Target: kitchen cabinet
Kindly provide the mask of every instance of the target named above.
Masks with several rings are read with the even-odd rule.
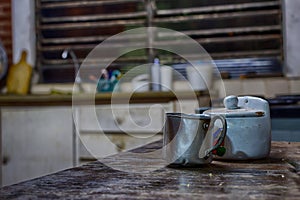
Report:
[[[183,91],[182,96],[187,97],[183,100],[182,107],[179,111],[175,102],[176,98],[170,93],[157,93],[155,96],[150,93],[140,94],[134,94],[128,111],[128,104],[121,102],[118,104],[114,105],[114,114],[111,113],[110,94],[97,94],[95,100],[97,106],[94,107],[83,105],[78,106],[75,110],[72,110],[72,95],[28,96],[0,96],[1,120],[1,150],[2,162],[0,166],[2,174],[2,185],[7,185],[48,174],[60,170],[81,164],[94,159],[88,150],[91,150],[96,157],[102,157],[114,154],[131,149],[162,138],[162,129],[164,122],[164,112],[189,112],[188,108],[192,113],[194,108],[197,104],[197,100],[191,101],[189,94],[194,97],[195,93],[185,93]],[[121,94],[117,98],[121,100],[126,99],[126,94]],[[73,124],[73,116],[79,122],[76,127]],[[91,117],[90,112],[96,112],[96,119]],[[80,134],[80,139],[75,134],[75,130]],[[196,93],[200,97],[203,93]],[[97,126],[99,120],[101,127]]]
[[[2,109],[2,123],[2,155],[3,159],[2,168],[2,184],[7,185],[55,172],[67,168],[72,167],[72,115],[70,107],[54,107],[30,108],[26,107],[18,108],[13,107]]]
[[[164,116],[164,112],[173,112],[173,103],[168,103],[156,105],[150,104],[144,103],[146,104],[133,104],[127,105],[123,104],[115,105],[103,105],[94,107],[90,106],[84,106],[80,107],[79,114],[79,118],[80,126],[81,130],[92,131],[103,130],[113,132],[123,131],[150,132],[157,132],[161,130],[163,124]],[[97,119],[93,119],[92,112],[96,112]]]
[[[78,165],[95,158],[87,151],[90,150],[99,157],[103,157],[140,146],[157,140],[162,138],[161,129],[163,125],[164,117],[164,112],[171,112],[173,108],[173,103],[162,106],[152,107],[152,104],[141,104],[131,105],[129,111],[126,106],[121,104],[115,107],[115,115],[108,114],[111,108],[107,105],[96,106],[97,119],[92,119],[89,113],[91,108],[82,106],[77,113],[79,118],[80,138],[77,138],[77,146],[73,147],[72,110],[71,106],[57,107],[12,107],[2,109],[2,155],[3,159],[2,168],[2,185],[7,185],[44,175],[68,168],[73,166],[74,155]],[[79,150],[74,154],[74,148]],[[102,127],[98,127],[99,120]],[[152,118],[149,117],[149,110]],[[158,133],[157,135],[152,133]]]
[[[100,132],[95,129],[95,126],[89,118],[85,107],[80,108],[79,116],[82,121],[78,126],[83,128],[81,132],[80,141],[77,137],[77,146],[73,147],[72,109],[70,106],[62,107],[14,107],[2,109],[2,161],[2,185],[8,185],[44,175],[68,168],[73,166],[74,156],[76,156],[76,164],[82,164],[79,160],[91,161],[93,158],[85,147],[85,145],[99,156],[102,157],[120,152],[129,149],[160,139],[162,135],[154,136],[149,139],[145,134],[149,134],[162,126],[163,120],[163,111],[159,108],[154,110],[155,117],[153,125],[141,137],[136,139],[129,135],[123,134],[119,134],[120,130],[118,126],[127,131],[137,132],[144,128],[137,128],[132,126],[123,106],[119,105],[116,109],[116,116],[106,115],[107,111],[110,109],[109,106],[96,106],[97,115],[105,125]],[[145,114],[147,105],[137,105],[133,107],[134,111],[134,117],[140,125],[147,124],[148,120]],[[78,148],[79,154],[73,148]],[[107,132],[107,134],[101,134]]]
[[[113,106],[113,113],[111,110],[111,105],[97,106],[95,108],[91,107],[80,107],[78,112],[79,116],[78,124],[80,131],[79,154],[80,164],[85,161],[89,161],[93,159],[93,155],[97,157],[103,157],[107,156],[138,147],[139,146],[158,140],[162,138],[162,130],[164,123],[164,112],[173,112],[174,106],[172,102],[158,105],[148,104],[135,104],[127,105],[121,104]],[[96,112],[97,119],[94,119],[89,113]]]

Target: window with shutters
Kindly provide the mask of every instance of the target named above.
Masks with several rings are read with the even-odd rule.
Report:
[[[213,58],[221,72],[228,72],[232,78],[238,77],[242,74],[249,73],[259,74],[276,73],[282,73],[281,63],[283,59],[281,6],[281,0],[188,0],[182,1],[176,0],[69,0],[36,0],[37,58],[37,66],[40,72],[41,82],[72,82],[74,78],[74,70],[72,58],[62,59],[61,55],[64,49],[72,49],[81,63],[93,48],[107,38],[118,33],[135,28],[149,26],[154,26],[172,29],[184,33],[200,43]],[[159,57],[162,63],[170,65],[186,62],[177,55],[155,50],[142,49],[124,55],[113,62],[110,67],[119,69],[124,73],[134,66],[146,63],[154,57]]]

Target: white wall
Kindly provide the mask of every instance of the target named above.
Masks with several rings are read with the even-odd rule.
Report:
[[[298,0],[283,0],[283,20],[284,36],[285,68],[285,72],[288,77],[299,77],[300,75],[300,55],[299,57],[300,49],[300,11],[299,13],[300,7],[300,1]]]
[[[27,60],[33,67],[35,63],[36,54],[35,33],[35,0],[12,0],[12,21],[13,43],[13,62],[16,63],[20,58],[21,51],[26,48],[28,52],[28,56]]]

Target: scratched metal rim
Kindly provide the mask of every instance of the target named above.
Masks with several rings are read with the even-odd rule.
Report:
[[[178,113],[166,113],[166,116],[171,117],[179,118],[192,119],[196,120],[203,119],[211,119],[211,116],[207,114],[194,114]]]

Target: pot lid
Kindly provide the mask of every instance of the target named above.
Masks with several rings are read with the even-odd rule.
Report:
[[[224,101],[225,108],[213,108],[204,112],[205,114],[218,115],[223,115],[227,118],[248,117],[261,117],[265,115],[265,111],[264,110],[256,109],[250,106],[248,108],[247,106],[241,107],[238,106],[239,102],[238,97],[234,96],[229,96],[225,98]]]

